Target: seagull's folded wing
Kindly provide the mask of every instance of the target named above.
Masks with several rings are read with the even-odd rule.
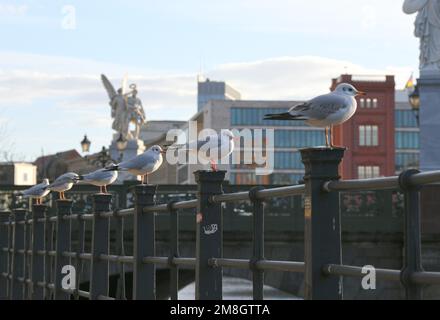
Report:
[[[343,96],[335,94],[330,93],[325,95],[319,96],[302,105],[300,105],[291,110],[297,112],[297,114],[301,115],[310,119],[315,119],[319,120],[327,118],[330,115],[344,108],[348,107],[347,99]]]

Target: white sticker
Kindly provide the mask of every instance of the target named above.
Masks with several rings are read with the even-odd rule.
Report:
[[[203,227],[205,235],[210,235],[215,234],[218,230],[218,226],[217,224],[213,224],[209,226],[205,226]]]

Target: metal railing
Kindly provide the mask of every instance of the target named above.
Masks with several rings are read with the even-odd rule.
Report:
[[[342,277],[365,277],[362,267],[342,265],[340,192],[348,191],[400,189],[405,196],[404,263],[402,270],[376,269],[377,279],[403,282],[407,299],[423,299],[422,287],[426,284],[440,284],[440,272],[424,272],[421,262],[420,201],[420,186],[440,182],[440,171],[423,173],[413,170],[407,171],[396,177],[360,180],[340,181],[338,169],[345,150],[313,148],[300,150],[306,170],[304,185],[266,189],[254,186],[250,191],[226,194],[222,190],[225,172],[195,171],[198,189],[196,200],[155,204],[157,187],[150,185],[135,185],[135,208],[116,211],[110,211],[111,195],[97,194],[93,196],[93,214],[72,214],[72,200],[57,200],[56,216],[50,217],[46,215],[48,208],[43,205],[33,205],[32,216],[27,216],[25,210],[16,210],[12,213],[0,213],[0,299],[63,299],[80,298],[110,300],[117,299],[109,296],[109,264],[118,264],[121,277],[120,290],[125,293],[124,265],[131,265],[133,272],[133,299],[156,299],[156,265],[170,268],[170,299],[178,299],[179,281],[179,268],[195,268],[195,298],[203,300],[222,299],[222,268],[248,269],[252,271],[253,299],[263,299],[264,271],[304,273],[305,289],[304,295],[306,299],[343,299]],[[264,253],[265,217],[265,202],[275,197],[291,197],[305,195],[304,262],[267,260]],[[238,201],[251,201],[253,210],[252,243],[252,259],[231,259],[223,257],[223,231],[222,214],[223,204]],[[181,257],[179,251],[179,212],[185,209],[195,209],[196,241],[196,257]],[[165,257],[155,256],[156,215],[169,213],[169,255]],[[76,278],[73,290],[66,287],[62,280],[66,273],[65,267],[72,265],[79,271],[86,262],[90,265],[89,290],[80,290],[79,284],[82,279]],[[122,224],[126,217],[133,217],[133,255],[125,255],[123,248],[124,237]],[[110,219],[114,219],[117,227],[116,243],[117,253],[113,254],[110,249]],[[86,252],[84,229],[85,223],[92,223],[90,251]],[[74,222],[77,226],[77,250],[72,250],[72,228]]]

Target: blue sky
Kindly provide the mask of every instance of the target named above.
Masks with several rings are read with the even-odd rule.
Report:
[[[402,14],[400,0],[333,0],[271,0],[226,0],[217,2],[196,0],[154,1],[58,1],[54,0],[22,1],[0,0],[0,116],[0,123],[7,126],[7,144],[13,143],[12,150],[17,158],[33,161],[43,150],[46,154],[78,147],[85,132],[93,142],[92,151],[98,151],[102,145],[108,145],[112,136],[110,112],[106,95],[98,76],[105,72],[117,85],[126,72],[131,82],[137,83],[149,119],[172,119],[187,120],[196,110],[196,78],[199,71],[213,79],[226,80],[243,94],[244,99],[305,99],[327,91],[331,78],[343,73],[396,74],[398,87],[402,87],[412,71],[418,68],[418,40],[413,37],[414,16]],[[74,18],[74,29],[65,29],[66,22]]]

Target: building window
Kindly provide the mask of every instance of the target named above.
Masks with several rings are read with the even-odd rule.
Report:
[[[369,97],[367,100],[366,98],[366,108],[371,108],[372,106],[372,101]]]
[[[380,177],[380,167],[378,166],[358,166],[358,179],[364,179],[375,178]]]
[[[378,132],[378,126],[374,125],[362,125],[360,126],[359,127],[359,145],[362,146],[377,146],[379,145]]]
[[[419,137],[419,132],[405,132],[399,131],[395,133],[395,139],[396,149],[418,149],[420,148]]]
[[[378,108],[378,99],[376,98],[375,97],[372,101],[372,107],[374,108]]]
[[[362,98],[360,100],[360,106],[361,108],[365,108],[365,100],[366,99]]]
[[[320,146],[325,144],[325,138],[322,130],[275,130],[275,148],[300,148],[314,146]]]
[[[275,169],[286,170],[303,170],[304,166],[302,162],[300,153],[298,152],[275,152],[274,155],[274,162]]]
[[[417,169],[419,166],[419,153],[398,153],[400,152],[396,153],[396,157],[395,161],[396,171],[399,172],[409,169]]]
[[[418,128],[417,121],[414,112],[411,110],[396,110],[395,113],[395,127],[398,128]]]
[[[25,173],[23,175],[23,182],[28,182],[28,175],[29,174]]]

